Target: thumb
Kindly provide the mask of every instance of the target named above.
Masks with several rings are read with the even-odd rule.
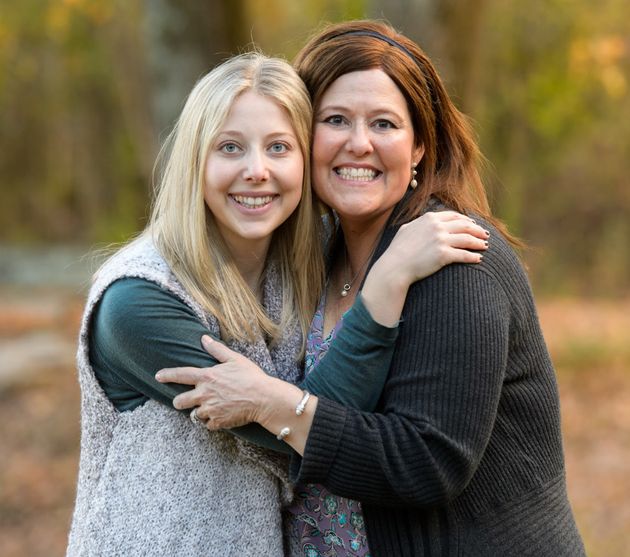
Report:
[[[235,352],[222,343],[216,341],[208,335],[204,335],[201,340],[203,348],[213,357],[218,361],[222,363],[234,358],[239,354]]]

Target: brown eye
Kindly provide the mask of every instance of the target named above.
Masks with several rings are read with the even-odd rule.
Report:
[[[334,125],[340,125],[344,123],[345,122],[345,118],[343,116],[339,115],[333,115],[324,119],[324,123],[328,123]]]
[[[380,130],[395,129],[397,129],[397,126],[392,122],[388,120],[384,119],[379,119],[374,122],[374,127]]]

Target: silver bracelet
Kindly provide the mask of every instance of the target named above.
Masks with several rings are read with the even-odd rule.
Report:
[[[304,390],[302,398],[295,408],[295,413],[297,416],[301,416],[305,409],[307,403],[311,395],[308,391]],[[289,427],[283,427],[277,436],[278,440],[282,441],[291,434],[291,430]]]
[[[303,396],[301,400],[298,404],[295,409],[295,414],[298,416],[302,415],[306,407],[306,405],[311,395],[308,391],[304,390],[303,392]]]

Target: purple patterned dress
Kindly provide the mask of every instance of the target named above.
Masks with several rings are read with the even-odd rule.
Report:
[[[298,484],[295,488],[295,498],[291,506],[287,508],[288,518],[288,540],[291,556],[318,557],[370,557],[362,511],[359,502],[334,495],[321,485],[315,484]],[[325,295],[320,302],[311,324],[306,346],[305,373],[310,373],[319,360],[324,356],[343,323],[343,316],[325,339],[323,335]]]

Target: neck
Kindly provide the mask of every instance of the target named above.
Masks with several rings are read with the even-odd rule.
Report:
[[[380,218],[362,222],[340,220],[340,225],[343,231],[348,261],[348,265],[352,277],[361,270],[361,266],[365,264],[367,259],[370,259],[375,249],[381,234],[389,217],[390,211],[386,215],[382,215]]]
[[[260,279],[265,266],[270,242],[266,240],[263,242],[244,242],[239,245],[227,242],[230,253],[238,270],[250,288],[257,296],[259,295]]]
[[[387,220],[388,214],[385,218],[359,222],[346,220],[340,217],[340,225],[344,233],[345,247],[341,246],[344,251],[340,251],[334,260],[329,283],[329,294],[326,298],[326,305],[324,321],[324,331],[327,335],[343,314],[352,304],[367,271],[368,264],[374,253]]]

